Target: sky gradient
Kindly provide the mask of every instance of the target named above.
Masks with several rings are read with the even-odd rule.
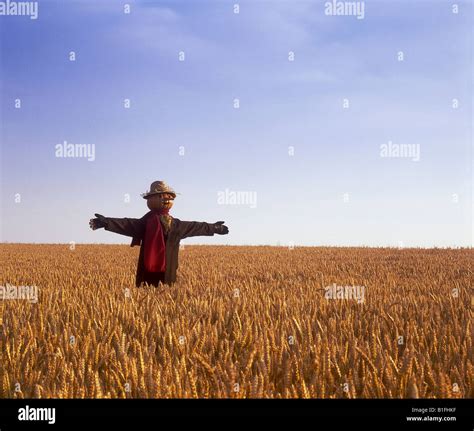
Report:
[[[129,243],[130,239],[103,230],[92,232],[87,223],[95,212],[110,217],[140,217],[148,211],[142,196],[153,180],[164,180],[180,193],[170,214],[180,219],[213,222],[225,219],[230,235],[187,239],[183,243],[424,247],[473,246],[472,190],[473,8],[470,2],[457,1],[459,13],[453,13],[451,1],[365,1],[365,17],[325,15],[325,1],[101,1],[47,1],[40,1],[37,21],[24,16],[0,16],[1,176],[1,242],[90,243]],[[95,159],[56,157],[55,146],[64,142],[95,146]],[[420,151],[419,162],[407,157],[381,157],[381,147],[390,141],[396,145],[415,145]],[[256,194],[258,205],[219,203],[218,192],[226,190]],[[131,14],[124,14],[124,3],[131,5]],[[130,108],[124,108],[124,99],[130,99]],[[233,13],[236,2],[240,7],[239,14]]]

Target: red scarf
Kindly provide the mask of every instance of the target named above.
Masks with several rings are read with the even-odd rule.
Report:
[[[149,272],[165,272],[166,267],[165,252],[165,245],[163,229],[160,220],[160,215],[166,215],[169,213],[169,209],[162,209],[160,210],[153,210],[147,220],[144,242],[144,261],[145,269]]]

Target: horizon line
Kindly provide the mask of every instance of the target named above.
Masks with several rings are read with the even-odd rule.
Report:
[[[323,244],[317,245],[299,245],[295,244],[289,245],[261,244],[182,244],[183,246],[190,247],[194,246],[209,247],[266,247],[283,248],[291,250],[297,248],[362,248],[385,249],[395,249],[399,250],[404,249],[420,249],[427,250],[444,249],[448,250],[473,249],[473,245],[463,246],[411,246],[381,245],[374,246],[366,245],[327,245]],[[84,246],[91,245],[127,246],[131,247],[130,243],[96,243],[74,242],[56,242],[52,243],[42,242],[18,242],[0,241],[0,245],[65,245],[70,246],[71,244]]]

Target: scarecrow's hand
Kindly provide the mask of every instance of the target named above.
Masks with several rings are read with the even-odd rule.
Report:
[[[228,227],[223,224],[226,222],[222,221],[219,221],[215,223],[214,224],[215,233],[222,235],[230,233]]]
[[[99,214],[95,214],[95,215],[97,218],[90,219],[89,224],[91,228],[91,229],[95,230],[100,228],[104,228],[106,226],[106,222],[105,217]]]

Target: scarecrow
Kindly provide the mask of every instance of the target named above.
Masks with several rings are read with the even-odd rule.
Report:
[[[99,214],[95,214],[96,218],[90,220],[89,225],[94,230],[102,228],[108,231],[132,237],[131,246],[140,245],[140,250],[136,276],[136,286],[140,287],[142,283],[149,284],[157,287],[161,283],[170,285],[176,281],[176,275],[178,264],[179,244],[181,239],[194,236],[211,236],[215,234],[228,234],[229,230],[223,221],[212,223],[189,221],[182,221],[169,215],[170,210],[177,193],[162,181],[154,181],[150,187],[150,191],[142,194],[150,211],[140,219],[128,218],[109,218]]]

